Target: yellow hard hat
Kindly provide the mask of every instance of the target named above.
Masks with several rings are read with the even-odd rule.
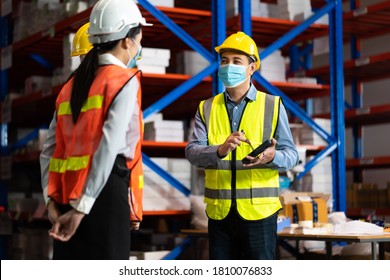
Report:
[[[71,56],[75,56],[86,55],[93,47],[88,38],[87,32],[90,24],[89,25],[89,22],[79,28],[79,29],[75,35],[73,40]]]
[[[253,39],[247,35],[243,32],[238,32],[236,33],[231,35],[227,38],[225,40],[220,46],[215,47],[215,51],[220,54],[225,50],[226,51],[230,50],[237,51],[244,53],[249,56],[255,60],[257,67],[257,71],[260,67],[260,60],[257,46]]]

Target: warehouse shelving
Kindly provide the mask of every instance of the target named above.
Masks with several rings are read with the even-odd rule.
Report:
[[[251,17],[252,31],[252,35],[254,40],[258,43],[258,47],[266,47],[291,30],[296,27],[300,24],[300,22],[281,19],[273,18]],[[314,23],[312,24],[289,43],[289,45],[298,42],[309,40],[323,36],[328,33],[328,25]],[[235,16],[227,19],[227,29],[234,30],[239,30],[240,26],[241,16]]]
[[[384,105],[380,105],[368,107],[367,108],[349,109],[345,110],[345,122],[347,128],[355,124],[364,125],[378,124],[385,123],[390,123],[390,104],[386,104]],[[330,114],[327,113],[323,114],[316,114],[315,117],[322,118],[329,118]]]
[[[87,21],[90,9],[61,21],[44,32],[39,32],[14,44],[14,56],[22,57],[28,53],[35,52],[44,56],[51,62],[56,64],[61,56],[58,52],[62,36],[76,30],[78,26]],[[180,26],[185,27],[194,26],[194,20],[198,23],[196,28],[190,28],[189,34],[194,31],[202,38],[194,38],[206,45],[211,43],[210,36],[203,36],[204,32],[199,32],[200,28],[210,34],[210,29],[211,12],[207,11],[159,7],[159,10],[165,14]],[[258,18],[252,17],[253,28],[261,37],[253,36],[260,42],[260,46],[265,46],[287,32],[297,27],[301,23],[283,20]],[[53,101],[60,88],[55,86],[50,93],[36,93],[26,97],[20,98],[14,101],[13,110],[14,124],[22,123],[27,124],[26,120],[20,118],[22,110],[26,115],[26,108],[22,104],[37,102],[38,108],[29,105],[30,110],[34,110],[35,122],[42,122],[46,118],[46,122],[51,118],[51,114],[38,109],[41,108],[41,102],[48,104]],[[289,83],[273,82],[275,86],[281,89],[293,99],[302,99],[313,95],[318,96],[329,95],[329,85],[306,85]],[[190,78],[186,75],[176,74],[159,75],[155,74],[145,74],[144,92],[155,91],[153,85],[157,83],[160,91],[166,92]],[[142,9],[144,16],[156,25],[151,29],[144,29],[145,46],[149,44],[153,45],[153,39],[158,41],[161,48],[166,44],[178,46],[175,40],[173,45],[171,38],[175,35],[164,31],[163,26],[154,19],[149,13]],[[196,87],[186,95],[186,106],[182,106],[187,113],[189,107],[194,112],[200,98],[211,96],[210,77],[203,78],[205,85]],[[320,36],[328,29],[326,25],[312,24],[306,29],[302,29],[302,33],[289,43],[311,39]],[[237,29],[241,17],[237,16],[227,20],[227,27],[229,33]],[[144,104],[149,105],[161,96],[144,94]],[[22,79],[31,73],[18,73],[17,80]],[[35,73],[38,69],[31,67],[22,68]],[[177,107],[173,111],[176,115],[180,115]],[[39,118],[40,113],[45,113],[45,117]],[[15,69],[22,69],[15,64]],[[48,43],[52,51],[48,51]],[[264,33],[268,34],[266,36],[260,35]],[[11,85],[16,82],[11,80]],[[271,35],[268,30],[272,30]],[[148,100],[149,96],[153,97]]]
[[[390,1],[385,1],[365,7],[360,8],[356,8],[349,12],[343,14],[343,29],[344,35],[355,36],[364,39],[381,35],[390,33]]]
[[[389,79],[390,63],[390,53],[386,52],[365,56],[361,56],[360,51],[360,41],[364,39],[368,39],[388,34],[390,34],[390,1],[384,1],[363,7],[358,7],[354,1],[351,1],[351,11],[343,14],[343,22],[344,40],[351,42],[351,59],[344,62],[344,72],[346,84],[350,84],[352,89],[352,109],[349,108],[344,111],[346,127],[352,127],[353,131],[353,158],[347,159],[346,164],[347,169],[353,171],[353,178],[354,182],[364,182],[364,170],[373,169],[386,169],[390,168],[390,152],[385,150],[381,156],[363,156],[362,139],[362,130],[363,126],[376,125],[381,124],[390,123],[390,104],[384,104],[367,107],[362,107],[361,100],[361,83],[385,79]],[[322,81],[327,82],[327,67],[322,67],[306,71],[306,75],[311,75],[319,77]],[[349,209],[348,213],[365,215],[360,209]],[[380,209],[383,215],[389,215],[390,209]],[[315,117],[329,117],[329,114],[322,114]]]
[[[390,156],[384,156],[380,157],[369,157],[356,159],[347,159],[347,168],[351,169],[356,168],[366,169],[369,168],[388,168],[390,165]]]
[[[344,63],[345,83],[351,83],[353,79],[357,79],[361,81],[369,81],[387,78],[390,76],[390,52],[349,60]],[[329,82],[329,70],[327,66],[317,68],[305,71],[305,75],[315,76],[325,82]]]
[[[7,160],[9,163],[9,158],[10,154],[8,138],[8,124],[9,120],[3,114],[7,105],[6,101],[8,96],[8,85],[9,69],[6,68],[4,63],[0,63],[0,103],[0,164],[1,168],[0,177],[0,215],[7,215],[8,209],[8,191],[7,184],[8,176],[4,174],[5,165]],[[10,12],[12,11],[12,1],[2,1],[0,5],[0,62],[1,62],[5,59],[3,49],[8,48],[10,44],[9,25]],[[6,259],[8,256],[8,233],[3,230],[0,236],[0,259]]]
[[[57,95],[61,89],[62,85],[59,85],[46,92],[39,91],[25,96],[14,99],[12,103],[12,117],[14,125],[21,125],[36,126],[42,123],[48,123],[53,114],[48,110],[39,110],[39,108],[51,106],[54,102]],[[144,95],[143,100],[144,104],[148,106],[191,77],[189,75],[169,73],[170,74],[161,74],[143,73],[143,79],[144,83],[143,88]],[[179,107],[175,107],[174,110],[166,110],[165,115],[170,118],[179,118],[188,117],[188,111],[195,111],[198,105],[199,100],[207,98],[212,95],[211,85],[212,81],[211,77],[206,77],[203,81],[179,100],[177,101],[186,106]],[[329,86],[320,84],[305,84],[285,82],[277,82],[270,82],[281,90],[294,100],[301,100],[310,97],[319,97],[329,95]],[[34,115],[34,118],[26,119],[23,115]],[[25,104],[30,104],[26,109]]]
[[[327,0],[311,0],[311,4],[313,8],[317,8],[322,7],[325,5],[326,1]],[[276,4],[277,2],[277,0],[261,0],[261,2],[273,4]],[[341,0],[345,2],[349,0]]]

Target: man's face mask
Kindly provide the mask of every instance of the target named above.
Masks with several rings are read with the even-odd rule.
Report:
[[[219,69],[218,74],[219,77],[222,81],[226,88],[233,88],[245,82],[249,77],[249,75],[247,78],[246,71],[249,66],[245,66],[232,64],[227,64],[225,65],[221,65]]]

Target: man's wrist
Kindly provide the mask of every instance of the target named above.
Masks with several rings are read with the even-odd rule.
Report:
[[[221,159],[227,156],[225,155],[221,155],[219,151],[221,146],[219,146],[217,150],[217,155],[219,159]]]

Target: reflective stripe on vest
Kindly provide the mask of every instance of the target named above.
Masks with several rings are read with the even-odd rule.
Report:
[[[94,96],[88,97],[81,109],[81,112],[85,112],[89,110],[96,109],[101,109],[103,104],[104,96],[96,95]],[[70,105],[70,102],[64,102],[59,105],[58,116],[65,115],[71,115],[72,113]]]
[[[206,167],[205,172],[205,195],[206,211],[208,216],[212,219],[220,220],[227,216],[229,212],[231,204],[232,172],[236,172],[236,194],[237,210],[244,219],[251,220],[258,220],[269,216],[275,213],[281,206],[278,196],[278,190],[279,184],[277,171],[269,169],[265,166],[258,168],[248,168],[243,166],[241,160],[253,149],[247,144],[242,142],[236,149],[236,160],[234,161],[232,157],[233,153],[229,153],[226,157],[218,161],[216,165]],[[239,126],[239,130],[243,129],[247,138],[251,140],[253,146],[257,147],[266,139],[270,139],[274,136],[278,120],[279,110],[280,98],[260,92],[257,92],[255,101],[248,101]],[[223,93],[200,103],[199,110],[201,117],[207,128],[209,145],[221,145],[232,132],[224,95]],[[231,165],[235,162],[235,168]]]
[[[236,195],[237,199],[249,199],[253,197],[251,196],[260,197],[271,197],[278,196],[279,189],[277,187],[273,188],[261,188],[243,189],[239,189],[236,191]],[[231,189],[220,189],[214,190],[207,188],[205,190],[205,196],[212,199],[230,199],[231,197]]]
[[[66,172],[67,171],[75,171],[83,169],[87,167],[89,162],[90,157],[91,156],[87,155],[86,156],[76,157],[69,157],[66,159],[51,158],[50,160],[49,171],[53,172],[62,173]]]

